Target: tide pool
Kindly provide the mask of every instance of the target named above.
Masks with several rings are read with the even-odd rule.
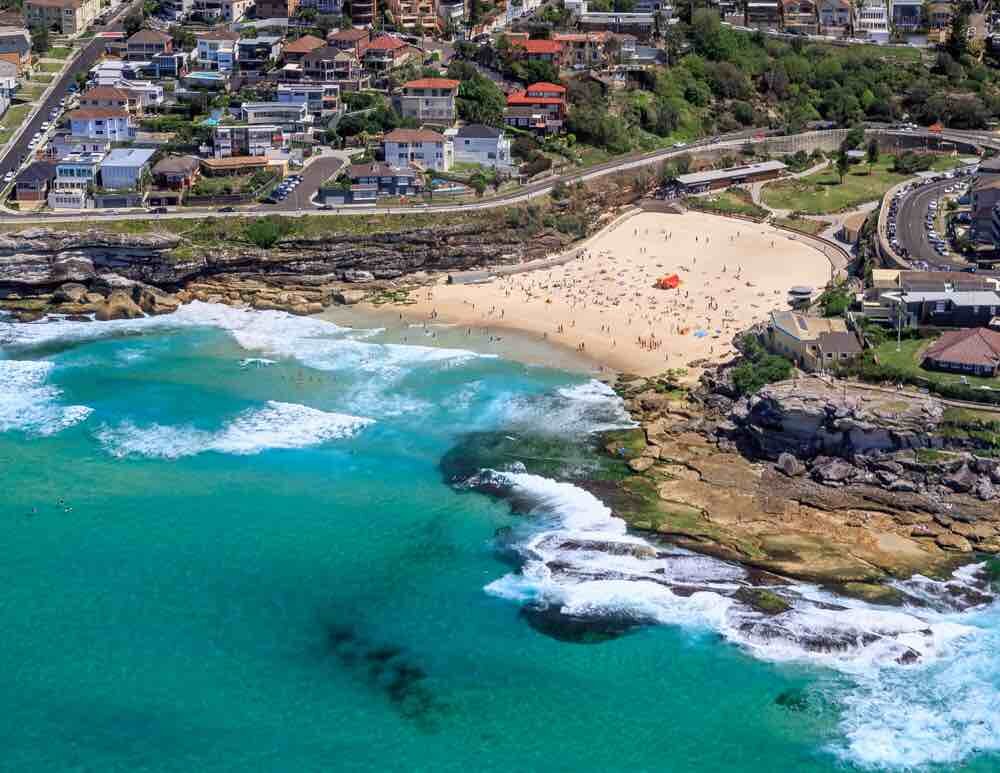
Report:
[[[446,481],[441,460],[473,432],[513,437],[546,432],[586,444],[592,431],[627,425],[627,416],[610,390],[584,377],[466,351],[385,343],[375,331],[354,331],[320,320],[194,304],[169,317],[107,323],[0,324],[0,545],[0,717],[1,769],[13,771],[507,771],[511,770],[690,771],[997,770],[1000,765],[1000,618],[992,604],[961,614],[948,609],[886,610],[855,603],[829,619],[805,610],[790,626],[877,631],[888,644],[820,655],[740,630],[724,589],[743,580],[739,567],[667,551],[657,559],[701,588],[685,599],[641,576],[630,557],[552,547],[565,533],[648,546],[640,535],[625,535],[599,501],[581,489],[512,469],[501,472],[512,496],[496,497]],[[627,634],[587,645],[549,635],[525,613],[526,604],[544,597],[591,619],[622,611],[638,622]],[[559,561],[595,572],[593,583],[566,579],[551,569]],[[889,658],[901,646],[918,646],[928,657],[908,668]],[[803,585],[798,591],[810,603],[841,603]]]

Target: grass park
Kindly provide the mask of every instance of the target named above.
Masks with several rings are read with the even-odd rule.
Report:
[[[4,127],[0,131],[0,144],[4,144],[10,141],[13,135],[24,122],[34,106],[30,104],[19,104],[11,107],[5,112],[0,120],[0,126]]]
[[[736,215],[760,221],[764,220],[768,215],[767,211],[753,202],[748,192],[738,188],[731,188],[702,196],[687,197],[684,204],[690,209],[714,214],[729,215]]]
[[[891,187],[912,177],[913,175],[893,172],[895,157],[891,155],[884,155],[870,167],[866,162],[860,163],[851,168],[841,181],[833,162],[826,168],[804,178],[782,180],[765,186],[762,192],[764,201],[770,208],[796,211],[806,214],[830,214],[852,209],[862,204],[880,199]],[[952,168],[960,162],[955,158],[943,156],[936,158],[931,170],[942,171]]]
[[[1000,379],[928,370],[922,367],[923,353],[937,338],[902,339],[897,352],[897,341],[888,339],[874,350],[879,363],[889,369],[904,373],[914,379],[943,384],[962,384],[963,377],[973,387],[987,386],[1000,389]]]

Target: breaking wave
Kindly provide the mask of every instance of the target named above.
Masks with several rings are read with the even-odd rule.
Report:
[[[47,382],[54,363],[43,361],[0,360],[0,433],[16,430],[39,436],[49,436],[82,422],[93,412],[89,406],[59,404],[61,390]]]
[[[351,437],[370,424],[374,423],[372,419],[327,412],[297,404],[269,401],[264,408],[246,410],[218,431],[211,432],[188,426],[166,426],[155,424],[142,428],[129,421],[112,426],[102,426],[95,434],[104,449],[116,457],[138,456],[172,459],[208,452],[242,455],[256,454],[267,450],[301,448],[318,445],[333,440]]]
[[[622,401],[608,385],[596,380],[590,380],[573,386],[559,388],[550,393],[538,395],[505,395],[498,401],[500,406],[496,412],[499,424],[514,431],[528,429],[535,431],[549,430],[565,434],[585,434],[634,427],[635,423],[625,409]]]
[[[898,609],[835,596],[819,588],[671,546],[655,544],[627,532],[626,524],[590,493],[574,485],[530,474],[515,464],[507,471],[484,470],[465,485],[508,500],[514,510],[531,517],[511,538],[508,547],[516,553],[522,568],[486,585],[487,593],[521,603],[525,615],[549,633],[562,627],[578,631],[589,625],[623,632],[642,625],[672,624],[715,632],[753,656],[766,660],[803,662],[836,670],[847,687],[832,698],[840,707],[844,740],[833,752],[864,766],[901,768],[958,760],[984,750],[1000,750],[1000,672],[995,653],[1000,650],[1000,620],[984,566],[965,567],[945,582],[919,577],[895,585],[908,601]]]

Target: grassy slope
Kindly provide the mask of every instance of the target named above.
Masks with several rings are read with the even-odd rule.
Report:
[[[876,352],[880,363],[901,369],[917,377],[940,383],[960,383],[962,375],[928,370],[922,368],[920,364],[923,352],[932,344],[935,339],[915,339],[901,341],[900,352],[896,352],[896,341],[888,341],[877,348]],[[970,385],[979,386],[984,385],[1000,389],[1000,379],[978,377],[971,375],[965,375]]]

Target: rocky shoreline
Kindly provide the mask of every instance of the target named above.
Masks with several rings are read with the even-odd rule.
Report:
[[[956,431],[958,423],[988,420],[977,416],[960,416],[933,397],[885,393],[811,377],[769,385],[750,398],[735,395],[722,368],[706,374],[697,388],[683,393],[669,379],[620,378],[615,387],[639,428],[606,437],[606,452],[627,462],[631,474],[613,489],[600,492],[631,527],[659,535],[683,547],[789,577],[835,587],[841,592],[874,601],[896,601],[899,595],[887,582],[919,574],[941,578],[965,562],[1000,552],[1000,461],[984,454],[974,432]]]

